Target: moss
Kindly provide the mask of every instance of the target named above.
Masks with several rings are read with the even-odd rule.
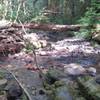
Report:
[[[100,95],[99,97],[100,93],[100,85],[99,85],[95,82],[94,78],[90,77],[89,80],[85,81],[84,77],[80,77],[80,79],[79,77],[77,83],[78,81],[78,85],[82,95],[88,100],[91,100],[89,99],[94,100],[100,100]]]
[[[47,84],[46,86],[45,84],[45,89],[47,90],[51,90],[51,86]]]
[[[54,83],[56,88],[62,86],[66,85],[65,84],[65,83],[61,81],[57,81]]]
[[[1,70],[0,72],[0,79],[3,79],[4,78],[4,74]]]
[[[64,73],[56,69],[51,69],[46,73],[45,77],[46,75],[46,80],[48,83],[49,84],[54,84],[55,82],[60,80],[60,76],[61,77],[65,76]]]
[[[73,97],[73,100],[86,100],[80,93],[80,91],[78,87],[78,85],[74,80],[74,84],[68,84],[68,86],[67,86],[69,90],[69,91]]]
[[[4,95],[6,93],[4,91],[0,91],[0,95]]]
[[[28,100],[28,99],[24,93],[21,98],[21,100]]]

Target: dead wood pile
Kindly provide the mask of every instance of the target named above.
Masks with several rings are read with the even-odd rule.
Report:
[[[6,22],[0,22],[0,27],[1,27],[3,28],[0,28],[0,54],[4,56],[9,53],[13,53],[18,52],[22,49],[23,45],[22,32],[17,29],[11,27],[9,26],[11,25]],[[4,27],[8,27],[4,29],[3,27]],[[11,28],[8,28],[9,27]]]

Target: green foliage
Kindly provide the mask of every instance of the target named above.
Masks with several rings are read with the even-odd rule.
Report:
[[[91,24],[100,23],[100,20],[97,19],[100,18],[100,1],[98,0],[91,0],[91,6],[87,8],[87,10],[85,14],[79,21],[81,23],[91,25]]]
[[[0,3],[0,19],[5,19],[13,21],[17,21],[18,23],[19,19],[21,22],[35,22],[46,23],[51,22],[59,24],[71,24],[75,22],[76,19],[80,17],[80,12],[81,11],[77,9],[79,8],[81,9],[80,5],[83,5],[83,9],[85,9],[84,6],[84,4],[88,5],[89,1],[83,0],[75,0],[77,1],[71,0],[1,0]],[[91,2],[91,7],[88,8],[86,13],[85,13],[84,17],[81,18],[80,23],[89,25],[95,22],[96,23],[100,22],[99,18],[100,14],[99,12],[100,8],[100,5],[99,0],[90,0]],[[49,10],[51,12],[46,15],[44,14],[45,10]],[[84,10],[81,12],[84,13]],[[76,13],[78,13],[79,11],[79,14]]]
[[[40,22],[38,21],[43,22],[47,22],[48,18],[47,20],[47,17],[42,14],[41,9],[42,9],[46,6],[45,5],[44,1],[47,1],[45,0],[23,0],[25,1],[21,0],[4,0],[0,1],[0,19],[5,19],[13,21],[17,21],[17,23],[20,19],[21,22],[29,22],[33,20],[33,21],[38,22],[36,21]]]
[[[4,77],[4,72],[0,71],[0,79],[3,79]]]
[[[28,42],[30,41],[26,41],[25,40],[26,44],[25,48],[27,52],[29,52],[33,51],[34,48],[33,47],[32,43]]]
[[[100,1],[96,0],[91,0],[91,7],[88,7],[88,8],[84,16],[80,18],[82,19],[78,20],[79,23],[88,27],[89,28],[82,29],[78,32],[75,32],[75,36],[78,37],[86,38],[87,39],[91,39],[92,35],[91,33],[94,31],[95,31],[94,25],[95,27],[96,24],[100,24]]]
[[[43,10],[39,12],[35,17],[31,19],[32,22],[45,23],[49,23],[49,18],[43,13],[41,13],[45,10]]]
[[[90,9],[86,12],[84,17],[83,17],[78,21],[82,24],[84,24],[88,26],[89,25],[93,24],[95,20],[94,18],[95,14],[95,11],[94,13],[92,8]]]
[[[100,1],[96,0],[91,0],[91,7],[88,8],[85,14],[79,21],[80,23],[88,25],[99,24],[100,24],[100,19],[99,21],[100,17]]]
[[[2,16],[4,13],[4,5],[1,5],[0,3],[0,18],[1,20],[3,16]]]
[[[87,39],[91,39],[91,34],[89,33],[92,33],[88,30],[86,29],[82,29],[78,32],[76,32],[74,33],[77,38],[81,37],[82,38]]]

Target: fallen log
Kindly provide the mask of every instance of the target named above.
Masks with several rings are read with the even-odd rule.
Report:
[[[24,29],[25,28],[34,29],[48,31],[56,31],[60,32],[71,31],[77,31],[83,26],[81,25],[64,25],[50,24],[45,24],[35,23],[32,23],[28,24],[23,24]],[[22,25],[20,24],[12,24],[11,26],[14,28],[22,28]]]

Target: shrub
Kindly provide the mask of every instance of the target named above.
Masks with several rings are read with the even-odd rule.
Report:
[[[82,19],[78,20],[78,24],[79,23],[86,26],[87,28],[82,29],[78,32],[75,32],[75,36],[77,37],[81,37],[87,39],[91,39],[92,38],[92,34],[90,34],[94,32],[92,31],[95,31],[95,26],[96,24],[100,24],[100,11],[99,13],[100,9],[100,1],[98,0],[91,0],[91,7],[88,7],[86,12],[84,16],[80,18]]]

